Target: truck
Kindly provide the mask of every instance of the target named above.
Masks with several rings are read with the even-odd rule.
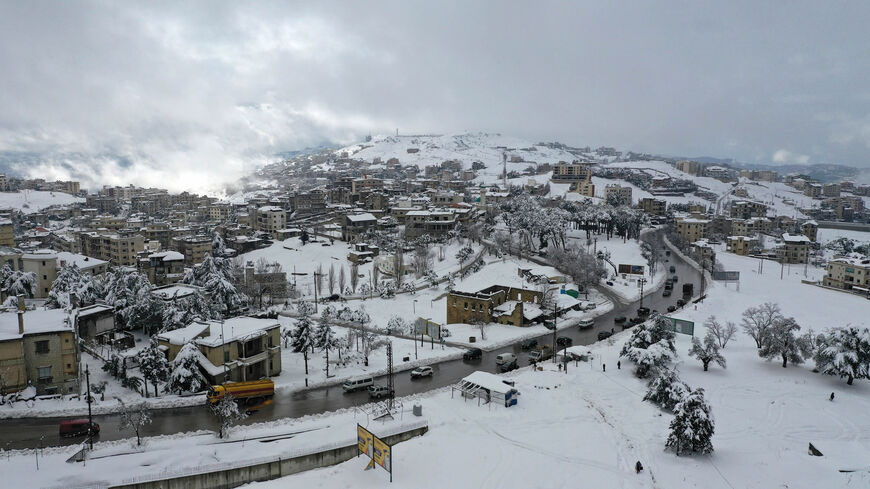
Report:
[[[686,297],[691,297],[693,294],[693,284],[691,283],[684,283],[683,286],[683,296]]]
[[[546,360],[552,358],[552,348],[548,346],[544,345],[537,348],[529,352],[528,357],[530,363],[535,363]]]
[[[234,399],[241,404],[249,406],[260,406],[271,403],[271,400],[274,395],[274,382],[268,378],[259,380],[242,382],[228,382],[223,384],[210,387],[207,393],[207,400],[209,404],[215,404],[221,401],[225,396],[230,395]]]

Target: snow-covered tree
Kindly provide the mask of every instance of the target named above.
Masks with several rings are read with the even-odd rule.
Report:
[[[358,284],[359,280],[359,274],[358,265],[355,263],[353,263],[350,268],[350,285],[352,294],[356,294]]]
[[[218,319],[212,317],[212,311],[209,303],[198,289],[186,297],[173,300],[162,305],[162,326],[161,331],[168,331],[184,327],[190,324],[197,319],[207,320],[210,319]]]
[[[339,347],[339,342],[331,326],[327,317],[321,317],[318,327],[314,334],[314,341],[316,346],[322,350],[325,354],[326,375],[329,376],[329,350]]]
[[[226,253],[226,245],[223,237],[218,232],[214,232],[212,242],[212,256],[221,258],[225,257]]]
[[[445,286],[445,290],[449,291],[453,291],[455,288],[455,280],[453,275],[448,275],[447,281]]]
[[[159,348],[156,339],[152,339],[149,346],[145,348],[138,353],[139,366],[141,374],[146,382],[146,392],[147,390],[147,383],[151,383],[154,387],[155,397],[158,396],[158,383],[166,380],[169,374],[169,365],[167,359]]]
[[[101,279],[88,274],[82,274],[77,265],[72,264],[61,269],[57,277],[52,284],[46,304],[50,308],[72,308],[71,298],[74,294],[77,302],[76,306],[80,307],[94,304],[98,300],[104,298],[105,293]]]
[[[171,364],[171,373],[165,387],[167,391],[179,394],[186,393],[200,392],[208,385],[200,369],[198,358],[200,353],[196,346],[192,343],[187,343],[181,349]]]
[[[778,304],[769,302],[757,306],[748,308],[743,312],[742,325],[745,332],[755,340],[758,350],[764,346],[764,339],[768,336],[768,332],[775,322],[781,319],[782,315]]]
[[[227,259],[208,256],[204,261],[186,272],[183,283],[200,286],[210,298],[213,316],[226,317],[236,310],[242,307],[248,300],[247,296],[238,291],[234,284],[234,279]]]
[[[370,295],[372,291],[371,286],[366,282],[365,282],[360,285],[359,289],[360,295],[364,298]]]
[[[305,366],[305,374],[308,375],[308,354],[312,351],[316,344],[311,318],[308,316],[302,316],[297,320],[295,329],[292,334],[292,348],[294,352],[303,354]]]
[[[342,265],[339,270],[338,281],[338,289],[340,293],[347,295],[346,291],[346,276],[345,267]]]
[[[439,277],[435,271],[430,269],[425,272],[425,278],[430,287],[434,287],[437,286],[438,281]]]
[[[402,318],[394,314],[389,320],[387,324],[387,334],[404,334],[408,329],[408,325],[406,321]]]
[[[702,363],[704,371],[707,371],[710,363],[714,362],[718,364],[723,368],[726,368],[726,359],[720,354],[720,347],[712,333],[708,331],[703,340],[703,342],[696,337],[692,337],[692,346],[688,353],[690,357],[695,357]]]
[[[469,259],[473,253],[473,249],[468,245],[466,245],[457,252],[455,256],[460,263],[463,263]]]
[[[649,401],[660,406],[665,409],[669,410],[673,410],[676,405],[683,400],[687,393],[691,390],[687,384],[680,379],[676,371],[672,369],[662,369],[657,376],[652,379],[648,385],[648,390],[643,399],[645,401]]]
[[[819,345],[814,356],[816,367],[821,373],[838,376],[847,380],[847,385],[852,385],[855,379],[867,379],[870,375],[870,331],[866,328],[861,329],[850,326],[843,328],[835,328],[820,336]]]
[[[627,351],[632,348],[647,348],[651,345],[664,340],[670,350],[676,352],[673,342],[675,338],[675,333],[672,328],[672,322],[668,317],[654,312],[651,319],[634,327],[631,335],[624,345],[620,356],[626,355]]]
[[[711,315],[705,320],[704,325],[710,334],[712,334],[720,348],[724,349],[736,333],[737,329],[736,325],[732,322],[726,322],[724,325],[716,319],[716,317]]]
[[[33,298],[36,288],[36,282],[37,280],[35,272],[26,272],[13,270],[9,265],[5,265],[0,271],[0,285],[7,296],[23,296],[26,298]]]
[[[240,411],[237,403],[232,395],[227,394],[216,403],[211,405],[211,412],[218,418],[220,426],[219,433],[219,438],[224,438],[233,424],[247,416]]]
[[[147,406],[144,402],[133,406],[129,406],[119,399],[122,408],[119,428],[121,431],[130,430],[135,433],[137,440],[137,446],[141,446],[141,438],[140,433],[143,427],[151,423],[151,417]]]
[[[793,318],[778,317],[760,338],[762,347],[758,350],[759,356],[768,360],[779,356],[782,360],[782,367],[786,368],[789,361],[795,364],[800,364],[812,353],[812,339],[807,335],[799,336],[798,334],[801,328]]]
[[[635,363],[635,375],[640,378],[646,378],[664,368],[666,368],[675,360],[675,354],[667,341],[664,339],[645,348],[634,347],[627,350],[623,355]]]
[[[155,333],[161,329],[163,318],[162,303],[151,295],[151,285],[146,276],[140,273],[119,268],[115,268],[107,275],[105,287],[105,301],[114,308],[116,324],[123,329],[141,329],[147,333]]]
[[[697,388],[686,395],[683,400],[674,407],[674,418],[669,426],[670,432],[666,442],[666,447],[675,451],[677,455],[687,452],[707,454],[713,452],[712,438],[715,430],[715,423],[712,415],[712,411],[704,396],[703,388]]]

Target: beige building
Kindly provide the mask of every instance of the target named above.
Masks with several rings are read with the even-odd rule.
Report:
[[[342,228],[342,240],[349,242],[355,242],[364,234],[375,227],[377,223],[377,219],[370,213],[363,213],[359,214],[351,214],[344,217]]]
[[[276,206],[264,206],[256,209],[256,223],[255,230],[264,232],[270,234],[272,237],[277,239],[277,232],[282,229],[286,228],[286,212],[283,208]]]
[[[761,203],[750,201],[736,201],[731,204],[730,217],[737,219],[749,219],[755,217],[765,217],[767,214],[767,206]]]
[[[782,263],[807,263],[808,257],[810,240],[806,236],[800,235],[794,235],[786,233],[782,235],[783,244],[776,250],[778,260]]]
[[[140,235],[123,236],[118,234],[94,232],[86,232],[79,235],[79,248],[82,254],[102,260],[107,261],[116,266],[135,266],[137,262],[137,254],[144,250],[144,237]]]
[[[638,205],[643,212],[650,215],[661,216],[665,215],[667,204],[665,200],[645,197],[639,200]]]
[[[588,197],[595,197],[595,186],[590,177],[590,179],[585,180],[577,182],[573,185],[573,191],[583,196]]]
[[[694,161],[686,160],[681,160],[676,163],[675,168],[683,172],[693,175],[697,175],[699,170],[699,166],[698,162]]]
[[[503,286],[492,286],[477,292],[466,292],[454,291],[447,294],[447,324],[463,323],[467,324],[479,321],[486,323],[495,322],[502,324],[521,326],[527,323],[526,317],[532,314],[524,314],[524,308],[528,308],[530,312],[535,311],[538,315],[542,314],[539,307],[543,294],[539,291]]]
[[[0,246],[13,247],[15,246],[14,228],[13,222],[9,219],[0,219]]]
[[[826,286],[839,288],[847,290],[852,290],[856,288],[867,289],[870,285],[870,260],[866,259],[846,258],[837,258],[829,261],[826,267],[826,274],[822,282]],[[866,289],[862,292],[867,293]]]
[[[809,238],[811,242],[816,242],[817,238],[818,230],[818,224],[815,220],[810,220],[805,222],[801,226],[801,231],[803,235]]]
[[[184,275],[185,256],[179,252],[170,250],[153,253],[144,258],[139,260],[138,265],[139,271],[147,276],[150,283],[155,286],[161,286],[174,284],[180,281]]]
[[[247,317],[235,317],[222,321],[195,322],[186,327],[163,333],[157,336],[158,343],[170,361],[174,360],[178,353],[185,344],[192,342],[200,352],[199,363],[203,373],[211,384],[215,385],[228,381],[247,381],[270,377],[280,374],[282,368],[280,326],[276,320]]]
[[[750,251],[751,251],[753,239],[747,236],[739,235],[734,236],[729,236],[726,241],[727,251],[738,255],[745,256],[749,255]]]
[[[184,255],[184,261],[185,265],[190,266],[201,263],[205,260],[206,256],[210,255],[212,251],[212,239],[206,236],[184,236],[182,237],[173,238],[172,245],[176,250]]]
[[[708,237],[710,220],[706,219],[687,218],[676,219],[676,231],[684,239],[689,242],[694,242]]]
[[[66,312],[60,309],[46,310],[0,312],[0,390],[2,394],[18,391],[32,385],[39,395],[79,393],[78,371],[79,357],[74,331]]]
[[[587,181],[591,179],[592,173],[592,168],[591,164],[585,163],[579,163],[575,162],[571,163],[561,161],[556,164],[551,180],[557,183],[563,183]]]
[[[604,195],[605,202],[615,201],[619,205],[623,205],[630,206],[632,203],[632,188],[629,186],[623,186],[616,184],[609,184],[605,186]]]

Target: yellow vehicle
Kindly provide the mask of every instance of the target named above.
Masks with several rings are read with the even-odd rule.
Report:
[[[272,398],[274,394],[274,382],[268,378],[260,380],[243,382],[231,382],[220,385],[210,387],[207,394],[207,399],[210,404],[214,404],[218,402],[227,395],[230,395],[241,404],[250,405],[263,403]]]

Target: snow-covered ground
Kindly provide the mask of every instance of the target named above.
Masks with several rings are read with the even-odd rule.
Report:
[[[610,261],[618,267],[619,264],[640,265],[644,267],[644,275],[626,275],[624,279],[622,275],[617,275],[611,266],[607,264],[608,280],[612,282],[614,286],[600,285],[608,288],[628,301],[633,301],[639,299],[641,290],[638,280],[642,277],[647,280],[644,286],[644,293],[654,290],[664,283],[668,276],[665,262],[657,263],[655,271],[650,270],[646,260],[641,253],[640,243],[636,240],[628,240],[624,243],[622,238],[614,235],[609,240],[603,235],[597,237],[597,241],[593,245],[594,251],[605,251],[610,253]],[[579,231],[573,231],[570,236],[571,240],[586,246],[585,232]]]
[[[32,190],[23,190],[14,192],[0,192],[0,208],[11,208],[20,211],[25,214],[31,214],[55,205],[66,205],[77,203],[85,202],[85,199],[61,192],[38,191]]]

